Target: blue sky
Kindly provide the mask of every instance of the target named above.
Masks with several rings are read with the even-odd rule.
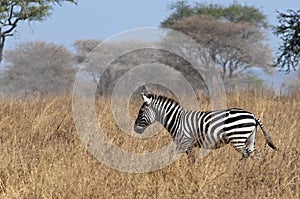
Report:
[[[176,0],[159,0],[155,1],[137,0],[129,0],[125,1],[115,0],[104,1],[94,0],[78,0],[78,5],[69,4],[65,4],[61,7],[55,7],[50,17],[46,20],[42,22],[36,22],[28,24],[27,22],[20,24],[14,37],[7,40],[6,47],[8,49],[14,47],[16,43],[31,41],[40,40],[62,44],[70,48],[73,42],[78,39],[89,39],[94,38],[103,40],[108,38],[123,31],[135,28],[148,27],[155,27],[159,26],[161,21],[167,18],[171,12],[168,8],[169,4]],[[300,9],[300,0],[280,0],[276,1],[264,0],[236,0],[235,2],[248,5],[253,5],[261,9],[267,17],[270,24],[277,25],[276,10],[285,11],[288,9]],[[269,39],[268,43],[274,50],[278,45],[279,39],[269,32],[268,35]],[[208,0],[206,1],[189,1],[187,2],[215,3],[225,5],[232,3],[234,1]],[[273,78],[287,77],[280,75]]]
[[[18,28],[15,37],[8,39],[7,48],[13,47],[15,43],[36,40],[44,40],[69,46],[77,39],[82,39],[97,38],[103,40],[113,35],[126,30],[135,28],[159,26],[160,22],[166,18],[171,12],[168,8],[169,4],[176,0],[161,0],[157,1],[135,0],[122,1],[118,0],[101,1],[97,0],[78,0],[78,5],[65,4],[61,7],[55,7],[51,17],[42,22],[36,22],[28,24],[27,22],[22,23]],[[262,0],[236,0],[242,4],[253,5],[261,9],[267,15],[268,19],[271,24],[276,24],[276,10],[284,11],[290,8],[295,9],[300,9],[300,0],[282,0],[278,1]],[[226,5],[232,3],[233,1],[210,0],[212,1],[190,1],[188,2],[215,3]],[[270,33],[270,45],[273,47],[277,46],[278,40]]]

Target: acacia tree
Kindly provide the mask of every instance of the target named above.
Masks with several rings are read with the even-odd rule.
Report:
[[[223,21],[229,21],[237,23],[240,22],[246,22],[259,27],[263,28],[267,28],[268,24],[265,16],[260,10],[255,7],[246,5],[244,6],[237,3],[232,4],[227,7],[215,4],[204,5],[206,4],[197,3],[193,6],[189,5],[186,1],[177,1],[168,7],[173,11],[169,17],[162,22],[162,26],[167,26],[171,25],[178,20],[187,17],[197,15],[201,15],[210,16]]]
[[[71,90],[75,75],[75,70],[73,66],[74,61],[72,53],[63,46],[39,41],[40,42],[32,42],[22,43],[18,45],[12,50],[5,52],[5,60],[7,63],[4,73],[3,72],[2,84],[8,93],[23,93],[25,92],[30,94],[34,93],[38,93],[42,95],[55,94],[66,92]]]
[[[97,84],[99,93],[97,94],[110,94],[114,85],[117,81],[125,72],[129,70],[134,66],[142,64],[150,63],[155,62],[157,53],[150,50],[144,49],[145,43],[138,41],[107,42],[101,43],[101,40],[90,39],[85,40],[78,40],[74,42],[75,51],[77,63],[82,65],[81,70],[85,71],[86,76],[87,80],[91,81],[96,84]],[[129,52],[122,55],[123,49],[127,48],[129,45],[131,48],[140,49],[135,51]],[[113,63],[109,62],[113,61]]]
[[[238,4],[234,4],[228,7],[224,7],[216,5],[210,5],[206,6],[199,4],[192,6],[186,5],[185,2],[178,2],[173,5],[175,12],[168,18],[162,22],[162,26],[180,31],[191,37],[208,50],[212,60],[220,67],[223,78],[231,78],[251,67],[255,66],[263,68],[267,70],[268,66],[271,61],[272,57],[271,51],[269,47],[263,43],[265,37],[263,29],[267,27],[266,18],[259,10],[253,7],[246,6],[242,6]]]
[[[186,17],[173,23],[170,28],[180,31],[191,37],[204,47],[206,48],[209,53],[211,58],[215,63],[221,69],[221,73],[224,79],[226,77],[231,78],[253,66],[260,67],[267,70],[269,62],[271,62],[272,58],[271,51],[268,46],[263,44],[264,34],[256,27],[248,23],[235,23],[228,21],[221,21],[209,16],[193,16],[189,17]]]
[[[73,47],[75,48],[76,53],[75,57],[77,62],[80,63],[84,62],[85,60],[92,51],[94,49],[101,43],[101,41],[96,39],[88,39],[84,40],[77,40],[73,43]]]
[[[62,6],[62,3],[67,2],[76,3],[76,0],[1,0],[0,3],[0,63],[3,58],[3,53],[5,42],[7,37],[13,36],[16,29],[20,21],[40,21],[45,20],[51,13],[52,6],[57,4]]]
[[[279,51],[277,59],[275,65],[282,69],[285,69],[287,73],[288,72],[289,72],[291,68],[295,70],[298,65],[299,65],[300,61],[300,9],[297,11],[291,10],[287,10],[287,12],[286,13],[282,13],[278,12],[278,15],[279,25],[275,27],[274,34],[278,36],[280,36],[281,41],[282,41],[278,49]]]

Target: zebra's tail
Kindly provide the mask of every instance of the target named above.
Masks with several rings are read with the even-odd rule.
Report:
[[[254,117],[257,123],[257,125],[258,123],[265,137],[267,143],[272,149],[277,150],[279,149],[274,145],[274,144],[270,136],[267,132],[265,128],[264,127],[263,123],[258,119],[260,118]]]

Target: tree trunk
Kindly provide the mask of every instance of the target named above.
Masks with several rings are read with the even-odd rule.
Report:
[[[4,38],[0,38],[0,65],[3,59],[3,57],[4,45],[5,39]]]
[[[224,81],[226,74],[226,63],[224,63],[222,67],[223,67],[223,72],[222,77]]]
[[[232,78],[233,74],[233,70],[234,71],[232,64],[233,65],[232,61],[229,65],[229,72],[228,77],[231,78]]]

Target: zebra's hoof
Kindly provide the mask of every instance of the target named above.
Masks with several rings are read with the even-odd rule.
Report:
[[[195,163],[195,158],[188,158],[190,163],[190,164],[194,165]]]
[[[248,157],[249,159],[249,154],[247,155],[243,155],[241,159],[238,161],[243,161],[247,159]]]
[[[258,150],[254,150],[252,153],[254,154],[250,156],[252,157],[250,158],[255,159],[259,159],[260,157],[260,152]]]

